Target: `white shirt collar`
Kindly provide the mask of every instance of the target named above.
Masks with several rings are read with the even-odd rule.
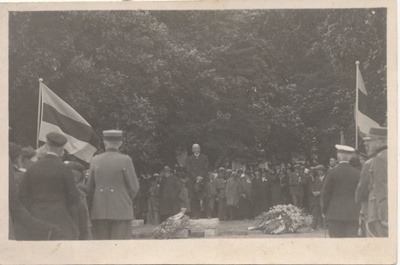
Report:
[[[53,152],[48,151],[46,154],[54,155],[55,156],[59,157],[59,155]]]
[[[199,157],[200,153],[196,155],[195,153],[193,154],[197,157]]]

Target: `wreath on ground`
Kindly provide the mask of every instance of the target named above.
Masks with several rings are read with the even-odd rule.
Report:
[[[187,209],[182,209],[181,212],[175,215],[170,217],[155,228],[154,233],[154,237],[157,239],[168,239],[175,238],[177,234],[181,231],[186,228],[189,221],[189,217],[185,214],[185,210]]]
[[[262,230],[266,234],[275,234],[296,233],[298,229],[304,227],[308,225],[306,213],[305,215],[302,210],[297,207],[293,205],[289,204],[290,205],[278,205],[273,207],[267,212],[260,215],[255,219],[260,219],[260,224],[256,227],[249,227],[248,230]]]

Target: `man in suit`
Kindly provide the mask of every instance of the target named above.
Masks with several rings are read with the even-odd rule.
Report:
[[[31,231],[30,239],[37,240],[44,240],[48,239],[55,240],[73,240],[78,238],[79,234],[74,218],[74,214],[73,210],[79,202],[80,195],[74,181],[74,176],[71,170],[63,163],[61,158],[64,152],[63,147],[67,142],[67,138],[59,133],[52,132],[46,135],[47,141],[46,145],[47,153],[42,159],[32,165],[26,172],[22,180],[20,187],[20,198],[22,202],[34,217],[58,226],[61,229],[55,234],[50,235],[45,234],[40,231]]]
[[[133,207],[133,201],[139,189],[139,184],[132,160],[128,155],[122,154],[118,151],[122,144],[122,131],[118,130],[103,131],[104,143],[106,152],[96,156],[91,160],[90,167],[88,185],[88,194],[89,208],[91,208],[91,214],[93,238],[96,240],[119,239],[130,239],[132,235],[131,228],[131,222],[134,218]]]
[[[360,206],[355,203],[355,192],[360,176],[360,171],[349,164],[353,152],[355,152],[354,148],[343,145],[336,145],[337,153],[339,164],[328,171],[326,179],[322,189],[322,198],[321,202],[322,212],[327,221],[329,236],[333,238],[352,237],[357,237]]]
[[[163,177],[160,182],[159,192],[159,196],[160,200],[159,207],[160,221],[163,222],[169,217],[178,213],[179,213],[180,209],[179,195],[183,186],[183,185],[177,177],[172,174],[172,170],[169,166],[165,166],[162,172]]]
[[[290,193],[294,206],[299,207],[301,207],[301,195],[302,193],[300,189],[302,188],[301,186],[302,178],[301,169],[301,165],[297,164],[293,165],[295,171],[290,174],[289,177]]]
[[[369,237],[388,237],[388,205],[387,198],[388,194],[387,185],[387,128],[371,128],[368,137],[364,138],[366,148],[371,155],[371,158],[365,162],[363,166],[360,180],[357,187],[356,196],[356,203],[367,203],[366,218],[366,235]]]
[[[200,206],[199,200],[196,200],[194,195],[194,186],[198,177],[201,177],[204,181],[206,178],[208,173],[209,167],[208,157],[200,152],[201,150],[200,145],[194,144],[192,147],[193,154],[188,157],[185,165],[189,178],[187,185],[188,189],[189,197],[191,201],[192,216],[197,218],[201,211]]]
[[[321,212],[321,191],[326,178],[326,170],[325,166],[321,165],[319,165],[315,167],[311,167],[311,170],[318,172],[318,176],[316,176],[314,181],[312,185],[312,199],[310,203],[311,203],[311,211],[313,218],[313,220],[311,226],[313,230],[317,230],[318,226],[322,227],[323,225],[323,220]]]

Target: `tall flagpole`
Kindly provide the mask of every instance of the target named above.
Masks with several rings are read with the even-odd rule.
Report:
[[[40,148],[39,147],[39,142],[40,126],[41,116],[42,110],[41,112],[42,91],[42,85],[43,79],[41,78],[39,78],[39,89],[38,106],[38,112],[37,129],[37,134],[36,149]]]
[[[358,114],[359,108],[358,104],[359,98],[359,92],[358,94],[359,88],[358,90],[359,84],[359,61],[357,61],[355,62],[356,66],[356,96],[355,113],[355,149],[358,150]]]

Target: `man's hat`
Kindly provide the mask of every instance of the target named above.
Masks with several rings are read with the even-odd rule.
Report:
[[[355,152],[355,149],[349,146],[343,145],[335,145],[335,149],[336,148],[338,153],[345,153],[350,154]]]
[[[28,146],[30,147],[26,147],[22,148],[22,154],[21,152],[22,157],[27,158],[29,158],[27,159],[31,158],[36,155],[36,152],[32,147]]]
[[[154,173],[153,176],[154,177],[159,177],[159,174],[158,173]]]
[[[75,170],[81,172],[85,170],[85,168],[81,163],[74,161],[70,161],[67,165],[70,169]]]
[[[387,128],[385,127],[371,127],[369,133],[369,137],[374,138],[387,138]]]
[[[9,156],[12,160],[16,158],[20,155],[21,155],[22,147],[19,145],[15,143],[11,142],[9,144]]]
[[[303,167],[299,164],[296,164],[292,167],[295,168],[300,168]]]
[[[161,172],[169,172],[167,171],[171,172],[172,170],[169,166],[165,166]]]
[[[225,168],[223,167],[221,167],[217,170],[220,171],[225,171]]]
[[[68,140],[67,139],[65,136],[59,133],[53,132],[51,132],[46,135],[47,140],[47,144],[50,146],[62,147],[63,146],[67,143]]]
[[[318,165],[315,167],[311,167],[312,170],[321,170],[326,171],[326,167],[323,165]]]
[[[102,132],[104,133],[103,134],[104,140],[121,140],[122,138],[123,132],[120,130],[106,130]]]

